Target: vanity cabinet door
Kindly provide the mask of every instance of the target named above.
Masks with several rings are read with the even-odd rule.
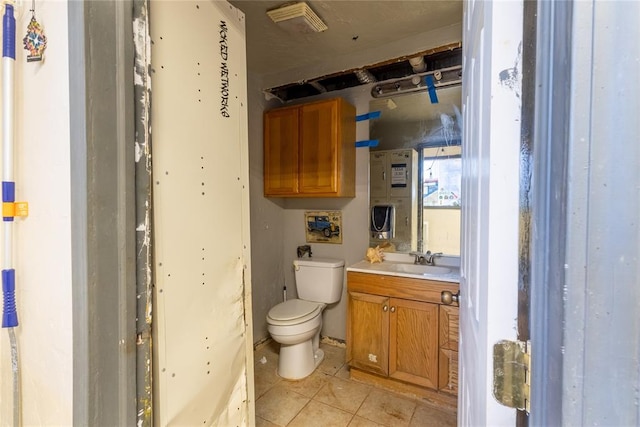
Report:
[[[457,395],[458,387],[458,358],[459,324],[459,308],[455,306],[440,305],[440,335],[439,376],[439,390],[455,395]]]
[[[440,347],[445,349],[457,351],[458,349],[459,323],[459,308],[455,306],[440,305]]]
[[[449,350],[441,348],[439,358],[439,390],[456,396],[458,392],[458,351]]]
[[[431,388],[438,389],[438,324],[439,320],[438,304],[391,298],[389,301],[390,323],[389,331],[390,335],[389,377]]]
[[[388,371],[389,325],[389,297],[355,292],[349,292],[349,309],[347,333],[347,358],[351,365],[358,368],[386,376]]]

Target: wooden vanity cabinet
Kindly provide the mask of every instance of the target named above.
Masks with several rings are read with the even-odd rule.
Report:
[[[440,328],[439,340],[440,344],[439,365],[439,390],[456,395],[458,391],[458,352],[459,320],[459,308],[456,306],[451,306],[441,305],[439,310],[440,316]]]
[[[335,98],[294,106],[279,108],[264,113],[264,194],[268,197],[355,197],[355,108],[341,98]]]
[[[459,284],[374,274],[347,272],[348,296],[347,345],[347,359],[352,369],[352,374],[361,371],[389,379],[427,389],[438,390],[453,395],[457,393],[458,307],[440,305],[440,292],[447,290],[456,293]]]
[[[349,292],[349,309],[351,324],[351,365],[361,369],[427,387],[436,388],[438,379],[438,338],[437,334],[438,308],[437,304],[427,303],[356,292]]]

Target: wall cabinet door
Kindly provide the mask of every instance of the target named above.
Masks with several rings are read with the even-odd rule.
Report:
[[[355,107],[339,98],[271,110],[264,114],[264,188],[265,196],[278,197],[355,197]]]
[[[439,327],[438,304],[391,298],[389,302],[390,322],[390,339],[389,376],[394,378],[434,389],[438,388],[438,335]]]
[[[348,350],[347,358],[352,366],[368,371],[377,373],[385,376],[388,375],[389,322],[389,297],[356,292],[349,292],[349,310],[347,336]]]
[[[298,193],[299,187],[298,175],[299,177],[298,159],[299,151],[298,147],[299,141],[299,108],[288,108],[266,112],[264,118],[264,189],[265,195],[282,195]]]
[[[337,192],[338,181],[337,168],[339,151],[338,142],[338,105],[334,103],[314,103],[301,106],[300,165],[300,192],[308,194],[319,193],[332,193]]]

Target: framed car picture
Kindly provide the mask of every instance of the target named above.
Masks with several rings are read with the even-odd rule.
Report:
[[[304,219],[306,234],[306,242],[311,243],[329,243],[342,244],[342,211],[306,211]]]

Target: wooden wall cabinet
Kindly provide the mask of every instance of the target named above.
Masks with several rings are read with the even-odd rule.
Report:
[[[348,272],[348,296],[347,359],[352,369],[374,374],[384,379],[395,380],[422,388],[441,391],[451,395],[457,395],[458,307],[440,305],[440,294],[444,289],[457,293],[458,285],[453,283],[353,272]]]
[[[355,108],[341,98],[337,98],[275,109],[264,113],[264,194],[268,197],[355,197]]]

